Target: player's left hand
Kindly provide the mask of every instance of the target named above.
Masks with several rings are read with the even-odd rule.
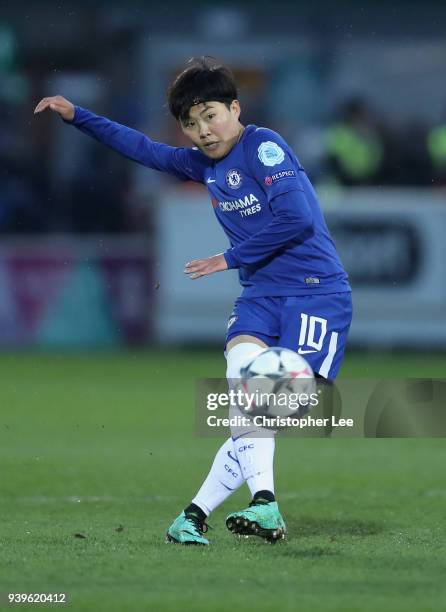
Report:
[[[191,279],[196,279],[221,271],[227,270],[228,267],[225,258],[223,254],[219,254],[208,258],[196,260],[186,263],[184,271]]]

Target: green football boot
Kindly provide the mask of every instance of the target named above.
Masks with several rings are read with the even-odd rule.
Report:
[[[284,539],[286,534],[286,525],[279,511],[277,502],[269,502],[261,500],[251,502],[249,507],[238,512],[231,513],[226,520],[226,526],[234,534],[246,536],[255,535],[263,538],[270,543],[275,543],[277,540]]]
[[[188,545],[209,545],[209,541],[202,535],[208,530],[208,525],[200,520],[199,517],[194,514],[187,514],[183,511],[175,520],[168,530],[166,536],[166,542]]]

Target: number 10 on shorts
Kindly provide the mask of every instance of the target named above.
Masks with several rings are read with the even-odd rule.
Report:
[[[304,351],[299,348],[298,352],[302,354],[319,351],[322,349],[324,340],[327,332],[327,319],[302,313],[301,314],[301,323],[299,339],[298,343],[299,347],[306,346],[311,349],[307,351]]]

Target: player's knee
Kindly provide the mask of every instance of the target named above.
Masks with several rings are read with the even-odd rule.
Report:
[[[227,366],[226,376],[230,385],[232,380],[240,378],[240,368],[248,362],[251,357],[253,358],[266,347],[266,346],[252,342],[240,342],[228,350],[226,354]]]

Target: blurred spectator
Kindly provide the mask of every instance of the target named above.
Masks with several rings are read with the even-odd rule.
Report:
[[[341,110],[340,120],[328,127],[325,134],[327,167],[329,171],[336,180],[345,185],[370,185],[377,184],[382,178],[385,162],[385,140],[384,131],[381,127],[364,100],[360,98],[352,98],[345,103]]]
[[[444,122],[431,128],[427,133],[426,144],[429,156],[431,176],[431,181],[433,185],[442,186],[446,186],[446,122]]]

